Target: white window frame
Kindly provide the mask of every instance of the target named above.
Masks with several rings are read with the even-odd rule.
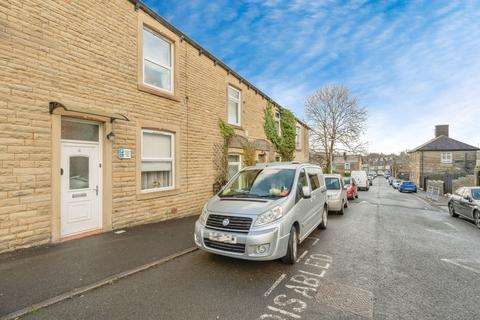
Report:
[[[300,125],[296,125],[296,138],[295,145],[297,150],[301,150],[301,143],[302,143],[301,139],[302,133],[302,129]],[[297,130],[298,128],[298,132]]]
[[[441,163],[444,164],[449,164],[453,163],[453,156],[452,152],[442,152],[441,155]]]
[[[242,100],[242,92],[238,89],[230,85],[228,85],[227,90],[227,122],[232,125],[239,126],[241,126],[241,120]],[[237,123],[231,122],[230,123],[229,116],[229,102],[232,101],[238,104],[237,112],[237,117],[238,121]],[[231,97],[229,93],[229,89],[238,92],[239,96],[238,99],[234,97]]]
[[[173,94],[174,90],[174,43],[153,30],[143,25],[142,32],[142,82],[145,86],[171,94]],[[143,32],[145,31],[150,32],[155,36],[166,42],[170,44],[170,54],[171,66],[164,65],[152,60],[145,57],[145,53],[144,46],[145,42],[143,38]],[[170,70],[170,85],[171,91],[145,82],[145,60],[151,63],[164,68]]]
[[[141,132],[141,147],[140,145],[141,150],[140,169],[140,192],[145,193],[163,191],[175,189],[175,135],[174,133],[157,130],[146,129],[142,129]],[[142,182],[141,181],[142,170],[141,167],[143,162],[147,162],[150,161],[171,161],[171,186],[148,189],[141,189]],[[144,157],[143,152],[144,151],[143,142],[144,137],[143,136],[144,133],[152,133],[154,134],[170,136],[171,146],[171,158],[158,158]]]
[[[281,136],[281,117],[280,112],[276,111],[274,111],[274,119],[275,123],[278,123],[277,130],[278,137],[279,136]]]
[[[237,165],[238,168],[237,173],[242,169],[241,164],[242,166],[242,156],[240,154],[234,153],[229,153],[227,156],[227,168],[229,168],[231,164],[232,165]],[[233,162],[230,162],[228,158],[230,156],[238,156],[238,163],[237,161]],[[227,174],[229,173],[227,169]],[[230,177],[229,178],[229,179],[233,177],[234,176]]]

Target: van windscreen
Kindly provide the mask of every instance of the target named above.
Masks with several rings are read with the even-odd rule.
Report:
[[[274,198],[287,196],[291,191],[295,173],[295,169],[285,169],[266,168],[260,169],[244,170],[239,173],[230,181],[219,195],[221,197],[263,198]]]

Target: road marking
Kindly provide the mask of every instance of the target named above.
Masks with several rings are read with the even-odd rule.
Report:
[[[307,250],[303,252],[302,255],[296,260],[297,264],[301,259],[305,257],[305,256],[308,252],[308,250]]]
[[[448,222],[444,222],[444,224],[456,230],[458,230],[454,225]]]
[[[264,298],[265,297],[269,296],[274,289],[281,283],[286,276],[286,274],[282,274],[274,283],[264,294]]]
[[[315,237],[308,237],[308,239],[315,239],[313,243],[312,242],[312,246],[316,245],[320,239]]]
[[[323,278],[333,260],[330,256],[322,254],[310,254],[301,265],[307,270],[297,270],[294,275],[288,278],[278,290],[280,291],[266,307],[267,312],[260,315],[258,319],[269,319],[286,320],[287,318],[301,319],[308,306],[308,301],[311,301],[311,305],[315,306],[315,296],[318,292],[318,288],[323,280]],[[282,274],[275,282],[272,286],[264,295],[266,297],[281,283],[287,274]]]
[[[281,314],[289,316],[293,318],[299,319],[302,317],[298,315],[287,311],[270,306],[267,307],[267,308],[272,311],[275,311],[281,313]]]
[[[430,232],[435,233],[449,237],[457,239],[462,239],[455,236],[449,234],[445,232],[439,231],[441,230],[431,229],[425,229],[425,230]]]
[[[476,273],[480,274],[480,270],[464,265],[458,262],[454,261],[450,259],[446,259],[444,258],[440,260],[446,262],[447,262],[452,264],[463,268],[473,272]],[[459,259],[455,259],[455,260],[463,262],[466,262],[470,260]]]

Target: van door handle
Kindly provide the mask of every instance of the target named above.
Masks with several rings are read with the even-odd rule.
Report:
[[[97,184],[95,191],[96,191],[96,196],[98,196],[98,194],[99,188]]]

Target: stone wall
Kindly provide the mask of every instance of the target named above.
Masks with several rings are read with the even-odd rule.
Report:
[[[461,187],[469,187],[476,186],[476,184],[475,175],[468,175],[468,176],[457,178],[459,179],[454,179],[452,182],[452,191],[454,191]]]
[[[218,128],[218,119],[227,117],[227,85],[234,85],[242,91],[242,126],[235,129],[236,134],[254,139],[265,139],[263,128],[263,110],[267,102],[265,97],[167,28],[149,17],[141,10],[135,11],[134,6],[127,0],[98,1],[27,0],[1,2],[0,7],[0,149],[0,252],[51,241],[54,227],[52,196],[52,178],[58,174],[52,171],[52,117],[48,112],[48,102],[57,100],[67,106],[93,107],[103,111],[125,114],[131,121],[114,121],[115,139],[112,146],[112,180],[104,183],[111,185],[112,195],[110,227],[114,229],[176,217],[198,214],[206,200],[211,196],[216,173],[214,162],[216,145],[223,141]],[[179,145],[174,156],[178,159],[175,169],[179,181],[174,190],[168,193],[140,194],[137,181],[139,148],[139,132],[144,127],[162,128],[174,126]],[[166,97],[138,88],[139,63],[138,48],[139,21],[148,20],[155,29],[166,34],[175,41],[175,97]],[[298,160],[308,160],[308,131],[305,127],[302,152],[297,152]],[[120,160],[115,156],[119,147],[132,149],[132,160]]]

